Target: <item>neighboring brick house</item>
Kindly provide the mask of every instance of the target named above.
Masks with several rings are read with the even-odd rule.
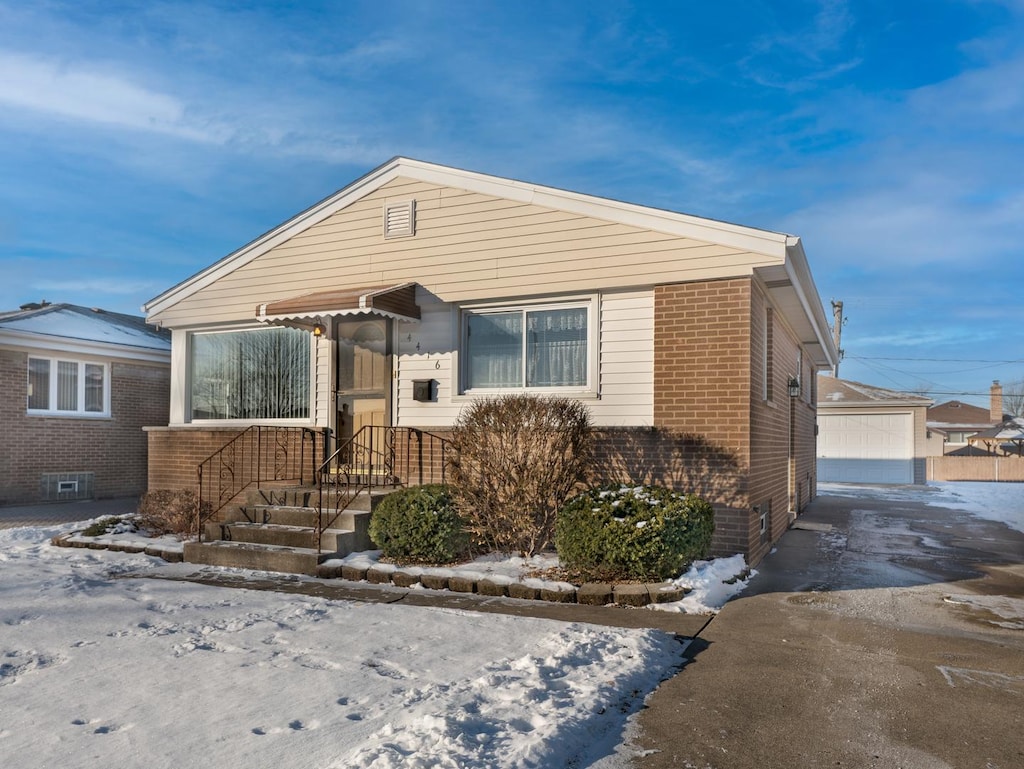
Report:
[[[969,445],[969,439],[973,436],[1001,424],[1012,416],[1003,412],[1002,387],[998,380],[994,380],[990,388],[990,399],[989,408],[978,407],[956,400],[949,401],[930,407],[927,412],[927,425],[930,435],[928,456],[950,455],[963,456],[981,455],[986,453],[982,449]]]
[[[586,403],[600,434],[598,469],[608,478],[665,484],[706,495],[716,506],[715,554],[743,553],[756,564],[815,493],[815,373],[836,363],[836,351],[800,238],[401,158],[394,159],[147,303],[148,320],[173,331],[170,421],[150,429],[150,488],[191,487],[197,464],[249,424],[323,428],[342,438],[375,423],[444,433],[472,399],[510,391],[576,397]]]
[[[138,495],[145,491],[147,479],[147,444],[143,426],[167,421],[170,374],[170,335],[147,325],[144,318],[74,305],[41,303],[25,304],[18,311],[0,312],[0,425],[4,438],[0,445],[0,504],[7,504]]]

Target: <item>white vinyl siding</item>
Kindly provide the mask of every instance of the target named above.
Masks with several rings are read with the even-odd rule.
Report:
[[[584,399],[597,426],[650,426],[653,422],[654,306],[653,289],[602,293],[599,304],[598,357],[597,366],[597,396]],[[457,309],[430,296],[420,288],[417,300],[423,313],[420,323],[396,323],[396,356],[395,425],[448,428],[455,422],[463,406],[472,400],[453,391],[459,355],[455,352],[459,319]],[[435,402],[416,402],[412,396],[413,380],[434,379],[437,383]]]
[[[314,396],[314,410],[313,421],[315,425],[322,427],[329,426],[332,418],[331,412],[335,404],[332,396],[333,374],[335,363],[335,357],[336,341],[325,336],[314,339],[314,375],[315,379]]]
[[[591,408],[598,426],[649,426],[653,424],[654,376],[654,298],[652,290],[602,294],[601,307],[600,352],[599,366],[600,376],[600,401]]]

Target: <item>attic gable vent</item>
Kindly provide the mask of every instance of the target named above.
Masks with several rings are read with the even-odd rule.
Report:
[[[384,238],[411,236],[415,234],[415,200],[406,201],[386,204],[384,210]]]

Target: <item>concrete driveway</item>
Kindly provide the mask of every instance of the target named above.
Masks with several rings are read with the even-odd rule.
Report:
[[[816,767],[876,767],[914,769],[1013,769],[1024,766],[1024,534],[965,513],[900,499],[898,494],[873,497],[858,489],[855,496],[820,496],[759,567],[749,589],[722,609],[691,648],[692,662],[658,689],[639,718],[635,747],[653,752],[634,761],[636,768],[749,769]]]

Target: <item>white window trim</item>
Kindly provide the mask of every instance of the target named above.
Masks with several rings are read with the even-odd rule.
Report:
[[[547,297],[467,303],[456,308],[454,328],[455,336],[455,349],[461,354],[467,347],[466,331],[468,316],[475,313],[554,310],[585,307],[588,313],[587,364],[588,383],[583,386],[529,387],[475,388],[466,389],[463,384],[466,380],[465,368],[466,364],[465,356],[458,354],[453,357],[453,402],[468,401],[476,398],[515,393],[527,393],[541,395],[559,395],[584,399],[599,398],[600,319],[600,293],[559,297]]]
[[[184,389],[182,394],[183,412],[183,424],[208,427],[213,426],[233,427],[238,426],[248,426],[254,424],[288,426],[311,426],[315,424],[316,372],[316,357],[315,338],[309,334],[309,416],[305,419],[283,418],[269,419],[192,419],[192,358],[193,340],[195,336],[218,333],[230,333],[278,328],[268,324],[247,324],[242,326],[232,327],[217,326],[213,327],[199,327],[186,331],[186,342],[183,369]]]
[[[26,400],[26,413],[31,416],[40,416],[85,419],[109,419],[111,415],[111,368],[108,362],[65,356],[48,356],[29,354],[28,360],[42,360],[50,364],[48,402],[52,408],[38,409],[27,408],[27,397]],[[78,366],[76,401],[79,407],[74,410],[61,410],[53,407],[58,401],[58,378],[57,371],[59,362],[74,363]],[[103,411],[85,411],[85,388],[86,384],[85,365],[101,366],[103,370]],[[29,375],[26,369],[26,381]]]

